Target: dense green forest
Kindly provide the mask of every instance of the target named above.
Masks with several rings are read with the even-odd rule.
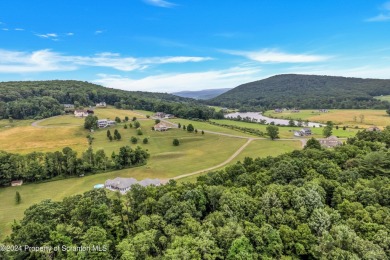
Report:
[[[138,109],[158,112],[159,111],[176,115],[185,118],[196,118],[207,119],[213,116],[214,110],[198,103],[192,99],[184,98],[165,93],[155,93],[136,91],[129,91],[107,88],[87,82],[67,80],[66,81],[56,80],[51,81],[30,81],[8,82],[0,82],[0,119],[12,117],[13,119],[43,118],[61,114],[64,110],[62,104],[73,104],[77,107],[86,107],[93,106],[97,103],[104,101],[108,104],[123,109]]]
[[[148,153],[139,147],[133,149],[128,146],[120,147],[118,154],[114,153],[109,157],[105,154],[104,150],[93,151],[91,147],[86,150],[79,158],[76,152],[67,146],[61,151],[42,153],[44,152],[33,152],[25,155],[9,153],[4,151],[0,151],[0,186],[6,186],[10,185],[11,181],[18,180],[22,180],[26,182],[33,182],[46,180],[57,177],[64,177],[79,176],[85,174],[95,173],[117,169],[127,168],[144,164],[149,156]]]
[[[60,250],[53,252],[32,252],[32,249],[6,253],[0,252],[2,259],[13,258],[20,259],[262,259],[390,259],[390,159],[390,127],[382,132],[361,132],[355,137],[348,140],[345,145],[332,149],[323,149],[313,138],[304,149],[279,156],[254,159],[250,158],[221,170],[199,177],[197,182],[180,185],[173,181],[160,187],[135,185],[126,195],[114,194],[108,196],[104,190],[93,190],[84,194],[65,198],[62,202],[44,201],[27,209],[23,220],[13,225],[13,233],[5,242],[10,245],[42,246],[53,247],[60,246]]]
[[[206,102],[210,104],[234,108],[239,108],[243,111],[259,111],[278,108],[323,109],[364,109],[368,108],[373,109],[384,109],[390,106],[388,102],[381,101],[373,98],[375,96],[386,95],[390,95],[390,80],[352,78],[328,76],[304,75],[287,74],[270,77],[266,79],[244,84],[237,87],[213,99]]]

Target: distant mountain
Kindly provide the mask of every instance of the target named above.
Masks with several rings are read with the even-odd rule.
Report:
[[[283,74],[274,76],[261,80],[244,84],[222,94],[208,101],[208,104],[235,108],[239,108],[243,110],[258,110],[289,107],[290,108],[312,109],[319,108],[366,108],[383,109],[388,107],[389,103],[375,99],[372,97],[383,95],[390,95],[390,80],[353,78],[329,76],[303,75],[291,74]]]
[[[210,99],[222,94],[232,89],[230,88],[222,88],[218,89],[208,89],[196,91],[184,91],[172,93],[174,95],[187,98],[201,99],[204,100]]]

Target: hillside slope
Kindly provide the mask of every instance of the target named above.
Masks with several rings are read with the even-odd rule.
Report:
[[[74,104],[76,108],[93,106],[97,103],[104,101],[108,104],[123,109],[139,109],[153,111],[160,111],[177,115],[183,117],[187,117],[207,119],[213,111],[205,106],[198,104],[196,100],[180,97],[165,93],[156,93],[136,91],[127,91],[109,88],[86,82],[70,80],[54,80],[50,81],[38,81],[0,82],[0,118],[7,118],[11,117],[15,119],[40,118],[48,117],[61,114],[65,108],[61,104]]]
[[[311,108],[385,108],[390,104],[372,98],[375,96],[386,95],[390,95],[390,80],[353,78],[326,76],[307,75],[286,74],[282,75],[278,75],[265,79],[241,85],[209,101],[210,104],[238,108],[245,110],[252,109],[269,109],[285,107]]]
[[[208,89],[196,91],[183,91],[171,93],[174,95],[187,98],[191,98],[205,100],[213,98],[218,96],[232,89],[230,88],[222,88],[218,89]]]

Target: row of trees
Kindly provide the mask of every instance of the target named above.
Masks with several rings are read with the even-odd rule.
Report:
[[[44,201],[27,209],[23,220],[13,225],[13,232],[5,244],[36,246],[50,245],[83,246],[92,245],[106,247],[106,251],[59,251],[50,253],[52,259],[222,259],[390,259],[390,174],[390,152],[382,140],[384,133],[362,132],[342,146],[329,150],[315,145],[276,157],[258,158],[245,158],[242,162],[199,177],[197,183],[186,183],[178,185],[173,181],[158,187],[143,187],[136,185],[125,195],[107,196],[104,190],[94,190],[87,193],[66,198],[63,202]],[[8,252],[8,256],[17,259],[44,259],[49,253],[41,252],[22,251]]]
[[[149,156],[148,153],[139,147],[133,149],[129,146],[125,146],[120,148],[117,154],[113,152],[111,156],[107,156],[104,150],[95,151],[90,147],[78,157],[77,152],[66,146],[62,151],[42,153],[43,152],[35,152],[24,155],[9,153],[4,151],[0,151],[0,186],[9,185],[12,180],[22,180],[26,182],[33,182],[45,180],[60,176],[63,177],[77,176],[85,174],[95,173],[134,166],[144,164]]]

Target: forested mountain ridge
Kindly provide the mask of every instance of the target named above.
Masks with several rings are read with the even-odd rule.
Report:
[[[196,91],[186,91],[174,92],[171,94],[182,97],[198,99],[205,100],[213,98],[226,92],[232,89],[230,88],[222,88],[218,89],[208,89]]]
[[[165,93],[156,93],[136,91],[127,91],[109,88],[86,82],[70,80],[54,80],[50,81],[26,81],[0,82],[0,118],[6,118],[11,117],[15,119],[22,119],[40,117],[47,117],[61,114],[63,110],[62,104],[74,104],[76,107],[81,106],[87,107],[103,101],[118,108],[129,109],[140,109],[152,111],[160,111],[175,114],[184,117],[201,118],[206,119],[211,116],[213,111],[205,106],[199,105],[195,100],[181,97]]]
[[[331,150],[323,149],[315,139],[303,149],[279,156],[253,159],[247,158],[242,162],[200,177],[197,182],[178,185],[174,180],[160,187],[135,185],[125,196],[108,196],[104,190],[93,190],[84,194],[65,198],[62,202],[44,201],[27,209],[23,220],[13,224],[13,232],[4,245],[24,245],[20,250],[0,251],[0,259],[43,259],[49,255],[53,259],[347,259],[390,259],[390,179],[389,175],[390,157],[390,127],[382,132],[363,131],[343,145]],[[32,250],[28,247],[51,247],[61,246],[60,250],[48,252]],[[82,246],[87,250],[71,250]]]
[[[286,74],[269,77],[265,79],[244,84],[237,87],[215,98],[211,99],[208,103],[213,105],[217,105],[247,110],[256,109],[256,111],[279,108],[297,108],[306,109],[337,108],[341,109],[354,108],[373,108],[384,109],[388,107],[389,103],[377,100],[372,97],[376,96],[385,95],[390,95],[390,80],[353,78],[329,76]]]

